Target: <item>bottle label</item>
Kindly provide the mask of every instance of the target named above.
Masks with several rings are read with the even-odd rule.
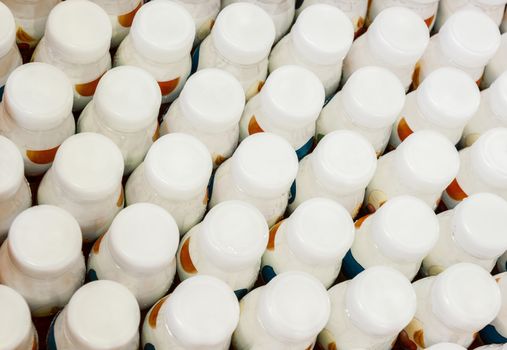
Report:
[[[136,8],[130,12],[122,15],[118,16],[118,22],[122,27],[129,28],[132,26],[132,23],[136,13],[141,7],[143,3],[144,2],[140,1]]]
[[[417,350],[426,348],[424,338],[424,333],[422,323],[418,320],[415,317],[405,328],[398,336],[397,344],[403,349],[410,349]]]
[[[296,181],[295,179],[290,188],[288,202],[289,205],[293,203],[295,201],[296,197]]]
[[[198,67],[200,53],[200,49],[201,45],[200,45],[195,48],[193,53],[192,56],[192,63],[191,74],[195,73],[197,71]]]
[[[5,86],[0,86],[0,102],[1,102],[3,97],[4,89]]]
[[[331,331],[327,330],[329,329],[324,329],[319,334],[317,340],[317,349],[320,350],[337,350],[337,347],[336,342],[334,336]]]
[[[94,95],[95,91],[100,80],[102,76],[102,75],[100,76],[94,80],[86,83],[80,84],[76,84],[75,87],[75,91],[76,91],[78,95],[85,97],[90,97]]]
[[[349,250],[345,256],[343,260],[342,270],[345,276],[350,279],[353,278],[364,270],[364,268],[357,262],[352,254],[351,250]]]
[[[56,339],[55,340],[54,329],[55,323],[59,313],[55,315],[55,316],[51,322],[48,332],[47,337],[47,350],[57,350]]]
[[[507,343],[507,338],[500,334],[493,325],[487,325],[485,328],[480,331],[480,336],[482,341],[487,344],[502,344]]]
[[[271,252],[275,250],[275,245],[276,235],[280,226],[283,222],[283,220],[281,220],[272,227],[271,228],[269,232],[269,237],[267,246],[267,250]],[[277,275],[277,274],[272,266],[265,264],[264,263],[261,269],[261,277],[264,283],[267,283]]]
[[[170,94],[177,88],[180,81],[180,77],[178,77],[176,78],[168,81],[158,82],[158,86],[159,85],[162,95],[162,96],[166,96]]]
[[[33,163],[41,165],[48,164],[52,163],[55,157],[57,151],[60,145],[50,149],[44,150],[27,150],[26,153],[27,158]]]
[[[193,275],[197,273],[197,269],[193,263],[189,249],[190,241],[191,238],[189,236],[183,243],[181,248],[179,260],[180,264],[181,267],[186,274]]]
[[[447,209],[451,209],[455,207],[459,202],[468,197],[468,195],[461,187],[455,178],[442,194],[442,203]]]
[[[297,150],[296,151],[297,157],[298,155],[298,160],[300,160],[310,153],[312,151],[314,144],[314,139],[312,136],[304,145]]]

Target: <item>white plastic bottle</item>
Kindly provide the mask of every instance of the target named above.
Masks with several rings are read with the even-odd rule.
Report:
[[[267,285],[257,288],[248,294],[240,303],[241,311],[239,323],[233,335],[232,345],[236,350],[257,349],[312,349],[318,334],[326,324],[330,315],[330,301],[326,291],[322,284],[312,276],[302,272],[293,271],[280,274],[271,280]]]
[[[0,78],[0,101],[1,103],[5,84],[9,75],[14,69],[22,64],[22,59],[19,51],[16,45],[16,24],[13,15],[7,6],[0,2]]]
[[[437,13],[439,2],[439,0],[371,0],[368,10],[368,17],[366,21],[367,23],[371,23],[380,12],[387,8],[396,6],[400,6],[405,7],[415,12],[423,19],[430,31],[433,27]]]
[[[3,349],[30,350],[38,350],[38,341],[37,332],[32,322],[31,317],[30,310],[24,298],[15,290],[4,285],[0,285],[0,307],[2,311],[0,314],[0,323],[2,326],[0,329],[0,343]]]
[[[25,173],[29,176],[41,175],[49,169],[54,159],[56,152],[63,141],[75,133],[75,122],[72,114],[73,94],[72,86],[69,80],[61,70],[51,65],[44,63],[30,63],[19,67],[11,73],[5,87],[4,99],[0,106],[0,133],[13,141],[17,146],[23,156]]]
[[[365,30],[365,21],[367,13],[368,5],[368,0],[296,0],[296,15],[298,15],[305,9],[311,5],[323,3],[336,7],[343,11],[351,21],[354,27],[355,38],[362,34]]]
[[[471,146],[480,136],[489,130],[498,127],[507,127],[507,71],[498,77],[489,87],[481,92],[481,99],[479,109],[469,121],[465,127],[462,134],[461,145],[465,147]]]
[[[288,32],[292,25],[295,14],[295,0],[222,0],[222,8],[234,3],[241,2],[250,2],[262,8],[271,18],[275,26],[276,33],[274,42],[277,42]]]
[[[353,28],[347,16],[338,8],[325,4],[320,4],[309,8],[301,13],[290,31],[273,49],[269,58],[269,71],[273,72],[279,67],[293,64],[309,69],[320,79],[325,89],[326,96],[330,98],[336,91],[340,82],[343,59],[344,59],[351,46],[353,38]]]
[[[143,4],[145,0],[121,0],[117,1],[103,0],[90,0],[104,9],[108,15],[112,26],[111,48],[117,48],[121,42],[128,34],[134,18],[137,12]]]
[[[314,198],[304,202],[294,211],[290,217],[280,222],[271,228],[267,248],[262,258],[261,276],[264,282],[268,282],[278,274],[290,271],[302,271],[312,275],[321,281],[325,288],[330,288],[338,276],[345,254],[351,246],[354,239],[354,225],[349,213],[339,204],[331,200],[323,198]]]
[[[440,230],[438,242],[425,258],[422,267],[422,272],[426,275],[436,275],[450,266],[457,263],[464,262],[474,263],[482,267],[488,272],[492,270],[499,256],[507,250],[507,236],[503,233],[507,223],[507,202],[497,195],[490,193],[477,193],[463,200],[454,209],[443,212],[438,215]]]
[[[208,275],[216,277],[227,283],[239,299],[245,295],[253,286],[256,281],[260,268],[262,255],[268,243],[268,227],[264,218],[258,209],[247,203],[240,201],[227,201],[214,206],[208,213],[202,222],[194,227],[182,238],[177,255],[177,268],[179,279],[182,281],[197,275]]]
[[[321,348],[328,349],[370,349],[387,350],[391,349],[397,335],[411,321],[416,309],[416,296],[411,284],[402,274],[391,268],[382,266],[368,268],[351,280],[337,284],[328,291],[331,302],[331,316],[324,330],[319,334],[318,343]]]
[[[406,91],[409,89],[416,64],[425,51],[429,41],[429,32],[425,23],[415,12],[403,7],[390,7],[380,13],[369,27],[368,31],[354,42],[347,56],[344,61],[342,83],[346,82],[353,72],[364,66],[379,66],[391,70],[401,81]]]
[[[136,298],[142,310],[152,306],[156,301],[166,294],[173,281],[176,270],[176,261],[175,256],[179,240],[179,233],[176,223],[169,213],[159,206],[149,203],[138,203],[123,209],[114,219],[107,233],[97,239],[90,253],[88,260],[88,277],[90,281],[101,279],[113,280],[126,286]]]
[[[239,122],[245,106],[245,98],[243,90],[236,78],[226,71],[214,68],[209,68],[198,71],[189,78],[180,95],[171,105],[160,126],[160,135],[171,133],[186,133],[195,137],[205,144],[212,157],[214,169],[232,155],[237,146],[239,137]]]
[[[192,349],[228,350],[232,334],[238,323],[240,311],[237,298],[227,284],[215,277],[202,275],[190,278],[178,285],[170,295],[163,298],[151,309],[144,321],[142,332],[142,344],[144,350],[161,349],[181,350]]]
[[[30,60],[31,56],[36,46],[44,34],[47,19],[50,12],[61,0],[40,0],[36,1],[30,0],[3,0],[2,2],[12,11],[16,24],[16,42],[26,63]]]
[[[494,56],[500,45],[500,33],[496,24],[487,16],[482,12],[471,9],[464,9],[451,16],[438,33],[432,37],[427,49],[419,61],[413,76],[413,87],[417,88],[422,81],[433,71],[441,67],[451,66],[463,70],[479,85],[485,67],[493,56]]]
[[[173,0],[184,6],[187,11],[192,15],[195,25],[196,33],[193,46],[196,47],[208,36],[215,22],[216,17],[220,11],[220,0]]]
[[[468,348],[477,336],[477,332],[492,321],[498,314],[501,304],[501,295],[500,290],[493,277],[482,268],[474,264],[461,263],[453,265],[437,276],[429,277],[419,280],[413,284],[417,297],[417,310],[414,318],[400,335],[401,344],[404,348],[417,349],[423,349],[441,342],[452,342],[462,346]]]
[[[144,70],[133,66],[120,66],[106,72],[100,81],[93,99],[85,108],[80,115],[77,125],[77,132],[94,132],[99,133],[111,139],[119,148],[122,153],[125,166],[124,174],[128,175],[141,163],[152,144],[158,137],[158,123],[157,119],[161,102],[161,95],[160,90],[154,78]]]
[[[436,244],[439,238],[439,223],[435,214],[429,206],[418,198],[410,196],[398,196],[390,199],[372,215],[363,217],[356,222],[356,235],[351,249],[347,254],[343,262],[343,271],[346,277],[352,278],[366,269],[375,266],[388,266],[399,271],[409,280],[413,280],[420,268],[423,260]]]
[[[113,219],[124,205],[124,198],[122,185],[123,165],[123,159],[120,151],[114,143],[104,136],[93,133],[81,133],[68,138],[60,147],[55,157],[54,163],[43,178],[38,189],[37,197],[39,204],[52,204],[67,210],[74,216],[80,225],[83,236],[84,242],[92,242],[108,229]]]
[[[454,13],[456,13],[465,8],[472,8],[481,11],[491,18],[498,27],[501,24],[504,13],[504,9],[507,2],[506,0],[440,0],[439,3],[438,14],[434,30],[439,31],[440,29]]]
[[[316,140],[320,141],[325,135],[335,130],[351,130],[366,138],[373,146],[377,156],[382,155],[388,143],[393,123],[399,115],[405,103],[405,95],[404,88],[399,79],[388,69],[374,66],[362,67],[354,72],[341,89],[324,107],[321,112],[316,124]]]
[[[488,325],[481,330],[480,335],[481,340],[486,344],[507,344],[507,302],[507,273],[506,272],[495,275],[494,277],[500,289],[501,294],[502,298],[502,303],[500,311],[495,319]]]
[[[0,249],[0,283],[15,289],[25,298],[31,310],[33,316],[38,317],[52,315],[65,306],[77,289],[83,284],[85,275],[85,261],[81,251],[82,241],[81,231],[77,222],[68,212],[57,207],[45,205],[31,207],[23,212],[13,221],[8,237]]]
[[[365,205],[369,212],[375,212],[383,203],[394,196],[403,195],[410,195],[420,198],[432,208],[435,209],[439,203],[444,190],[450,184],[460,168],[460,158],[456,149],[450,141],[439,133],[429,130],[422,130],[412,134],[395,150],[383,156],[378,160],[376,173],[366,189]]]
[[[129,178],[125,189],[127,205],[140,202],[148,202],[159,205],[168,211],[174,218],[182,235],[202,220],[208,204],[208,195],[207,188],[212,170],[212,160],[206,147],[198,140],[192,136],[179,133],[173,133],[162,137],[155,142],[149,150],[143,163],[139,165]]]
[[[295,182],[291,187],[289,202],[289,212],[293,212],[300,204],[311,198],[322,197],[331,199],[341,204],[348,211],[352,218],[356,216],[362,206],[366,187],[376,172],[377,161],[374,149],[365,138],[352,131],[346,130],[338,130],[330,133],[321,140],[313,152],[301,161]]]
[[[416,131],[429,129],[438,132],[447,138],[452,144],[457,144],[461,138],[465,125],[477,112],[481,101],[481,97],[479,89],[475,82],[464,71],[451,67],[444,67],[431,72],[415,91],[408,94],[403,108],[393,127],[389,144],[390,148],[396,148],[411,134]]]
[[[172,1],[154,0],[141,7],[134,19],[130,32],[120,45],[114,57],[114,66],[131,65],[136,66],[149,72],[158,82],[162,96],[162,103],[172,102],[179,94],[191,71],[191,59],[190,55],[195,35],[195,25],[189,12],[181,5]]]
[[[296,65],[287,65],[279,68],[270,74],[261,92],[247,103],[239,124],[240,142],[251,135],[262,132],[269,132],[282,137],[289,142],[296,152],[299,160],[311,152],[314,140],[316,121],[323,106],[325,98],[324,88],[317,76],[307,69]]]
[[[46,62],[59,68],[67,75],[74,86],[74,102],[73,107],[74,111],[81,111],[91,99],[101,76],[111,67],[111,58],[109,52],[112,33],[111,23],[108,16],[102,8],[90,1],[78,0],[74,1],[64,1],[55,6],[48,17],[44,36],[35,50],[32,60],[38,62]]]
[[[15,217],[24,210],[30,207],[32,203],[32,197],[30,188],[28,183],[24,176],[24,168],[22,156],[14,143],[5,137],[0,135],[0,167],[1,171],[0,182],[0,245],[6,237],[10,226]]]
[[[470,195],[481,192],[490,192],[496,194],[507,200],[507,128],[494,128],[485,133],[471,146],[459,151],[460,165],[459,171],[453,180],[446,189],[442,196],[442,201],[446,208],[452,209],[461,201]]]
[[[481,88],[485,89],[491,86],[492,83],[504,73],[507,69],[507,32],[501,35],[500,45],[498,49],[485,68],[483,76],[481,80]]]
[[[507,350],[507,344],[495,344],[491,345],[487,345],[481,346],[475,349],[478,350]]]
[[[236,3],[228,6],[220,12],[210,34],[195,51],[193,57],[193,63],[194,69],[219,68],[227,71],[236,77],[241,84],[247,99],[258,93],[263,85],[268,73],[268,57],[275,38],[275,26],[268,14],[258,6],[248,3]]]
[[[73,296],[68,304],[52,323],[47,338],[47,350],[65,350],[69,349],[78,350],[101,349],[128,350],[137,350],[139,346],[139,336],[138,329],[140,321],[140,312],[136,300],[127,288],[116,282],[104,280],[89,283],[80,288]]]
[[[467,349],[462,346],[454,343],[450,343],[442,342],[443,343],[439,343],[426,348],[428,350],[465,350]]]
[[[223,163],[217,170],[214,177],[210,204],[210,208],[221,202],[234,199],[246,201],[259,209],[267,221],[269,228],[281,219],[287,207],[290,187],[296,176],[298,168],[297,156],[290,144],[279,136],[269,133],[260,133],[249,137],[242,142],[232,157]]]

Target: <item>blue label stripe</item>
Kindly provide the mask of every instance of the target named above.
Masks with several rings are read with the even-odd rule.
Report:
[[[197,70],[199,61],[200,49],[200,45],[196,47],[193,54],[192,55],[192,63],[191,74],[195,73]]]
[[[351,250],[349,250],[346,255],[344,259],[343,258],[342,270],[344,274],[348,279],[353,278],[358,274],[365,270],[364,269],[357,261],[356,261],[351,252]]]
[[[240,300],[248,293],[248,290],[244,288],[245,289],[241,289],[234,291],[235,294],[239,301]]]
[[[295,151],[298,157],[298,160],[300,160],[310,153],[312,149],[314,141],[314,139],[312,136],[302,147]]]
[[[95,281],[99,280],[98,279],[98,277],[96,271],[94,269],[90,269],[88,272],[88,279],[90,282]]]
[[[266,265],[262,267],[261,272],[261,276],[264,283],[267,283],[277,275],[273,268],[274,267],[268,266],[270,265]]]
[[[57,350],[56,342],[54,334],[54,325],[59,314],[58,312],[54,317],[51,323],[48,331],[46,345],[47,343],[47,350]]]
[[[150,343],[146,343],[143,348],[143,350],[156,350],[155,346],[154,345]]]
[[[0,89],[0,101],[1,103],[2,99],[4,91],[4,86],[1,86]]]
[[[482,341],[486,344],[502,344],[507,343],[507,338],[503,337],[496,329],[495,327],[491,325],[487,325],[485,328],[480,331],[480,336]]]
[[[296,182],[295,179],[290,188],[289,194],[288,203],[288,204],[292,204],[294,201],[296,197]]]

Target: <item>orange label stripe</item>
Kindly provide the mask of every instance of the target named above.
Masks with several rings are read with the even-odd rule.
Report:
[[[257,121],[255,116],[252,116],[252,117],[249,122],[248,127],[248,131],[249,135],[251,135],[257,133],[264,132],[264,131],[259,125]]]
[[[190,255],[189,248],[190,238],[186,239],[182,246],[180,253],[180,262],[182,267],[184,271],[190,274],[192,274],[197,273],[197,269],[195,267],[193,263]]]
[[[162,95],[165,96],[173,92],[176,88],[177,87],[180,80],[179,76],[178,78],[171,80],[162,82],[158,82]]]
[[[424,21],[428,28],[430,27],[433,22],[435,16],[433,14],[432,16],[424,20]]]
[[[275,224],[270,230],[269,234],[269,238],[267,248],[269,250],[274,250],[275,246],[275,240],[277,232],[279,228],[283,221],[283,220]]]
[[[121,208],[122,206],[123,208],[124,200],[124,191],[122,186],[121,189],[120,194],[117,201],[117,207]]]
[[[98,254],[100,250],[100,245],[102,240],[104,236],[104,234],[97,239],[93,245],[92,249],[93,253]]]
[[[156,328],[158,315],[162,306],[169,296],[166,296],[157,302],[151,311],[148,318],[148,322],[151,328]]]
[[[27,158],[33,163],[42,165],[44,164],[48,164],[52,163],[55,157],[57,151],[59,147],[59,145],[51,149],[45,150],[27,150],[26,153]]]
[[[35,41],[35,39],[33,38],[20,27],[19,26],[16,32],[16,38],[18,42],[26,43],[30,43],[29,44]]]
[[[120,25],[126,28],[127,28],[131,27],[134,17],[137,12],[141,7],[143,2],[141,1],[135,9],[130,12],[129,13],[118,16],[118,21]]]
[[[447,188],[446,191],[449,196],[450,197],[456,201],[461,201],[464,199],[468,197],[468,196],[463,190],[458,183],[456,179],[455,178]]]
[[[366,214],[366,215],[362,217],[355,221],[354,225],[356,229],[360,228],[363,223],[371,214]]]
[[[401,141],[405,140],[408,136],[410,136],[413,132],[407,123],[405,119],[405,118],[402,117],[399,122],[398,124],[397,131],[399,137]]]
[[[76,84],[75,87],[76,92],[80,95],[85,97],[89,97],[94,95],[95,91],[100,80],[102,76],[102,75],[94,80],[93,80],[93,81],[81,84]]]

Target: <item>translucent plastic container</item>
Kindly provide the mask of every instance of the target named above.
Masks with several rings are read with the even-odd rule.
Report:
[[[438,31],[453,14],[465,8],[472,8],[477,9],[483,12],[491,18],[498,27],[501,24],[504,13],[504,9],[507,2],[506,0],[440,0],[437,19],[435,25],[435,30]]]
[[[413,11],[419,15],[424,21],[430,30],[431,31],[435,22],[435,18],[437,14],[438,4],[439,6],[439,0],[372,0],[369,5],[367,23],[371,23],[378,14],[385,9],[390,7],[399,6],[405,7]]]
[[[194,47],[200,44],[209,34],[215,22],[215,20],[220,10],[220,0],[173,0],[184,6],[185,8],[193,17],[196,29],[196,35],[194,41]]]
[[[10,73],[17,67],[21,65],[22,61],[20,53],[15,43],[16,37],[16,26],[13,15],[9,9],[2,3],[0,3],[0,78],[0,102],[4,91],[4,86]]]

